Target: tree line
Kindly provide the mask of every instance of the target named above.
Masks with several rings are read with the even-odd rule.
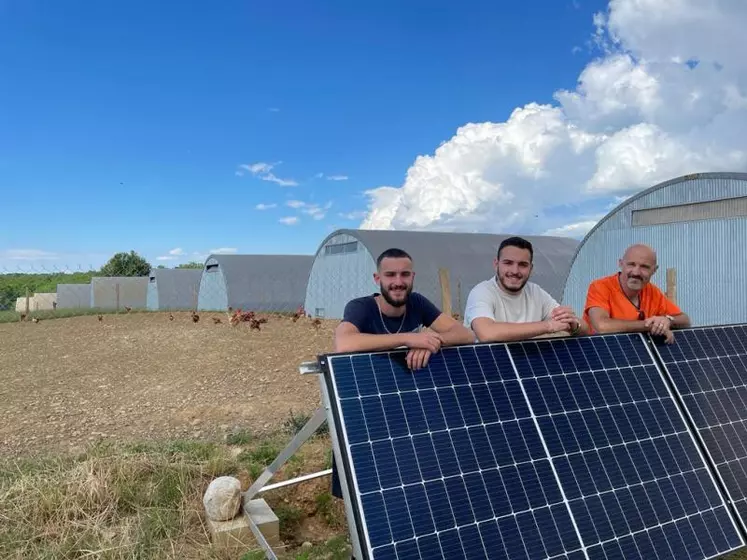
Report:
[[[98,276],[148,276],[152,268],[150,263],[144,258],[134,251],[116,253],[98,270],[64,273],[20,273],[0,274],[0,310],[14,310],[17,298],[25,296],[27,289],[31,295],[35,293],[56,292],[57,284],[67,284],[90,283],[92,278]],[[175,268],[202,268],[204,264],[197,262],[191,262],[176,266]],[[157,268],[166,268],[161,265]]]

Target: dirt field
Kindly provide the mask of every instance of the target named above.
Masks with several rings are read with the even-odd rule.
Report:
[[[101,438],[123,440],[156,440],[186,437],[219,441],[232,431],[247,430],[258,435],[279,428],[292,412],[311,414],[319,404],[318,380],[313,376],[302,376],[297,370],[302,361],[315,360],[317,354],[331,350],[334,321],[327,321],[317,330],[307,318],[294,323],[287,317],[270,316],[259,332],[250,330],[247,322],[231,328],[224,313],[200,313],[200,322],[192,323],[189,313],[175,313],[171,322],[168,313],[136,313],[104,316],[100,323],[96,315],[20,323],[0,324],[0,400],[4,416],[0,428],[0,455],[14,455],[41,450],[68,450]],[[221,317],[222,324],[214,324],[211,317]]]

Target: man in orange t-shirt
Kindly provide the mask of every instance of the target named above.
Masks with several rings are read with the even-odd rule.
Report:
[[[633,332],[648,332],[654,335],[664,336],[667,343],[673,342],[674,336],[671,329],[690,327],[690,318],[657,287],[649,281],[658,268],[654,251],[646,245],[636,244],[628,248],[619,262],[620,272],[593,281],[589,286],[583,317],[592,333]]]

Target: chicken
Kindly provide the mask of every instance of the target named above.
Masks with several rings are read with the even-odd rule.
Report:
[[[305,311],[303,307],[304,306],[299,306],[297,310],[294,313],[292,317],[292,321],[295,323],[296,322],[302,317],[305,315]]]
[[[237,311],[231,315],[229,319],[229,323],[232,327],[236,327],[241,321],[240,315],[240,311]]]
[[[130,313],[132,309],[133,308],[129,306],[125,306],[124,308],[127,313]]]
[[[213,317],[212,319],[214,324],[218,324],[222,323],[222,321],[221,319],[217,317]]]
[[[316,318],[312,320],[311,324],[318,330],[320,327],[322,323],[320,319],[318,318]]]
[[[250,330],[255,330],[255,329],[259,331],[261,330],[259,321],[255,319],[251,319],[250,324]]]
[[[192,311],[191,316],[192,321],[195,323],[197,323],[198,322],[200,318],[198,314],[194,311]]]
[[[33,317],[32,320],[33,323],[39,323],[41,320],[37,317]]]
[[[172,313],[169,313],[169,320],[172,321],[174,320],[174,317]]]
[[[98,314],[98,321],[101,322],[103,321],[103,316],[102,314]]]
[[[27,316],[26,313],[21,313],[20,316],[20,321],[25,321]]]

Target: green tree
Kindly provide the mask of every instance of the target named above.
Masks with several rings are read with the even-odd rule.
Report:
[[[202,269],[204,266],[204,264],[199,262],[191,261],[193,262],[185,263],[176,266],[175,268],[179,269],[181,268],[198,269]]]
[[[151,269],[150,263],[136,252],[131,250],[129,253],[123,252],[116,253],[99,271],[100,275],[105,276],[148,276]]]

